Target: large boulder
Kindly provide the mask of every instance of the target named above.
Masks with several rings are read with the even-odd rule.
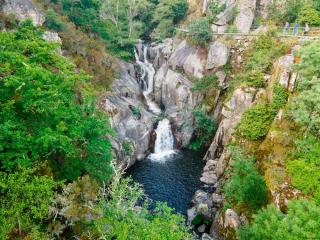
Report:
[[[169,60],[169,65],[175,70],[179,68],[183,69],[185,73],[192,75],[197,78],[202,78],[204,74],[207,55],[204,49],[200,48],[196,48],[188,44],[186,40],[183,40],[177,47],[173,52]]]
[[[40,12],[34,5],[30,0],[4,0],[4,2],[2,6],[2,11],[7,15],[14,15],[15,17],[21,21],[23,21],[27,19],[31,19],[34,25],[41,26],[42,26],[45,21],[45,19],[44,15],[40,13]]]
[[[230,48],[224,44],[218,41],[213,42],[215,43],[210,44],[210,46],[207,60],[206,69],[209,70],[218,68],[227,64],[230,54]]]
[[[160,68],[155,77],[155,98],[158,102],[158,104],[163,106],[165,110],[165,115],[169,117],[173,123],[174,130],[174,134],[176,138],[178,147],[186,147],[189,143],[192,137],[194,129],[193,126],[193,114],[192,112],[201,99],[198,95],[194,94],[191,90],[193,83],[191,82],[183,75],[170,69],[168,65],[165,64]]]
[[[236,17],[235,21],[235,25],[238,31],[245,33],[250,31],[254,19],[256,8],[256,0],[241,0],[237,2],[237,6],[238,14]]]
[[[121,151],[121,143],[126,142],[131,142],[134,147],[134,150],[130,156],[126,158],[127,163],[122,163],[127,167],[131,166],[135,161],[137,159],[143,159],[146,155],[150,147],[150,140],[152,136],[154,120],[154,115],[147,111],[142,98],[139,85],[135,77],[134,65],[123,62],[119,62],[119,78],[113,81],[112,90],[106,98],[103,105],[105,110],[109,113],[111,125],[116,131],[117,133],[116,139],[113,141],[115,150],[117,152]],[[139,110],[139,113],[134,113],[133,109]]]

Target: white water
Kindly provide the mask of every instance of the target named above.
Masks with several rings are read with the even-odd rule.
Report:
[[[135,54],[136,62],[140,67],[142,72],[141,73],[141,79],[143,82],[142,86],[143,94],[146,100],[147,105],[150,111],[155,114],[161,114],[161,110],[157,104],[153,101],[152,96],[154,85],[154,80],[155,72],[156,72],[153,66],[148,60],[148,48],[145,46],[143,50],[143,55],[144,59],[142,63],[142,61],[140,61],[139,56],[135,48]]]
[[[154,153],[149,156],[150,159],[156,161],[163,161],[167,159],[167,157],[175,153],[174,148],[174,139],[170,123],[170,121],[166,118],[161,121],[160,121],[156,130],[157,139],[156,137],[156,139]]]
[[[152,96],[154,88],[154,77],[156,72],[152,64],[148,60],[148,50],[147,46],[144,46],[143,51],[143,61],[141,61],[137,52],[134,48],[135,53],[136,63],[140,66],[141,70],[141,87],[148,107],[151,112],[157,115],[161,114],[162,112],[158,105],[153,101],[153,96]],[[153,161],[162,162],[168,159],[168,157],[175,153],[174,148],[174,138],[169,120],[166,118],[159,122],[156,132],[157,137],[156,139],[154,153],[148,157]]]

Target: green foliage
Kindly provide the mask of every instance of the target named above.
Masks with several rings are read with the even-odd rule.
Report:
[[[81,73],[76,73],[74,65],[67,59],[58,54],[56,50],[57,45],[46,42],[41,38],[41,32],[29,22],[22,24],[16,32],[0,32],[0,39],[1,50],[0,55],[0,73],[2,78],[0,84],[0,169],[10,172],[18,165],[28,167],[37,162],[50,161],[58,176],[72,180],[86,172],[102,180],[110,178],[111,168],[110,164],[111,158],[111,144],[104,136],[110,132],[106,117],[94,108],[95,101],[83,87],[90,88],[86,83],[88,76]]]
[[[171,209],[165,204],[159,203],[158,204],[151,214],[148,210],[150,205],[146,199],[141,207],[137,207],[138,202],[140,202],[144,199],[142,190],[138,184],[133,184],[131,180],[125,179],[119,181],[116,177],[108,192],[107,200],[102,200],[99,209],[103,217],[93,223],[103,239],[108,239],[131,240],[147,239],[162,240],[172,240],[191,239],[191,236],[188,232],[188,228],[184,223],[184,218],[180,215],[173,214]]]
[[[201,92],[205,91],[209,89],[215,88],[219,89],[218,78],[216,75],[205,75],[204,77],[199,80],[197,79],[194,85],[191,90],[193,92]]]
[[[254,219],[251,225],[241,228],[237,232],[238,240],[258,240],[262,239],[275,240],[290,240],[313,239],[320,239],[320,224],[319,220],[320,214],[320,208],[313,203],[305,200],[300,200],[298,201],[292,201],[288,203],[288,209],[287,214],[281,213],[279,209],[272,205],[270,205],[265,209],[259,211],[257,215],[254,216]]]
[[[205,110],[197,109],[192,113],[194,113],[195,121],[195,132],[196,140],[192,141],[189,147],[192,149],[197,150],[202,149],[200,148],[207,144],[209,140],[213,137],[218,127],[218,125],[216,121],[211,119],[209,116],[208,117],[204,111]]]
[[[296,65],[296,69],[301,77],[298,83],[298,90],[300,90],[299,95],[295,97],[290,101],[289,110],[289,115],[298,125],[304,132],[311,133],[319,137],[320,135],[320,105],[318,101],[320,94],[320,65],[318,60],[320,56],[319,50],[320,50],[320,41],[315,41],[307,45],[302,48],[298,55],[301,59],[300,63]]]
[[[63,30],[64,26],[64,23],[59,20],[58,21],[57,15],[53,9],[48,9],[46,13],[46,20],[45,24],[48,28],[59,32],[59,31]]]
[[[207,18],[200,18],[193,20],[188,26],[188,34],[190,35],[191,41],[195,44],[200,45],[204,45],[210,41],[212,37],[212,32],[209,21]]]
[[[22,169],[12,174],[0,173],[0,239],[14,239],[9,237],[9,234],[15,232],[20,236],[25,235],[30,235],[31,239],[43,240],[44,239],[49,239],[47,235],[43,224],[45,220],[47,220],[49,216],[49,207],[54,194],[53,190],[56,185],[52,178],[45,176],[36,176],[34,170],[26,169]]]
[[[161,40],[165,38],[172,37],[172,36],[174,32],[174,25],[184,18],[185,14],[186,14],[188,9],[188,5],[186,0],[163,0],[159,1],[154,10],[153,15],[152,22],[155,26],[155,27],[152,33],[152,37],[157,40]]]
[[[320,12],[315,9],[314,6],[310,5],[305,5],[307,6],[303,6],[299,13],[298,18],[298,22],[303,23],[307,23],[311,25],[320,25]]]
[[[319,184],[320,178],[320,141],[315,137],[310,135],[296,142],[296,151],[292,160],[287,160],[287,168],[289,173],[292,178],[292,184],[297,188],[307,195],[311,195],[318,205],[320,202],[320,188]]]
[[[274,30],[271,30],[261,35],[253,41],[251,48],[245,53],[245,57],[247,61],[243,69],[235,76],[235,80],[247,86],[258,88],[265,87],[265,82],[264,75],[268,73],[273,65],[273,61],[280,56],[285,53],[285,45],[275,37],[276,33]]]
[[[132,112],[133,115],[138,119],[142,118],[141,117],[141,110],[140,106],[131,106],[130,108]]]
[[[260,102],[255,105],[246,111],[243,115],[240,123],[238,127],[238,131],[241,136],[247,139],[252,140],[257,140],[261,139],[266,136],[266,135],[275,116],[275,112],[272,109],[268,104],[263,102]]]
[[[255,166],[254,160],[251,156],[247,157],[244,154],[241,148],[236,146],[231,146],[229,149],[231,154],[232,162],[232,166],[230,179],[225,183],[223,190],[224,196],[226,197],[226,201],[234,206],[243,206],[248,208],[255,211],[267,203],[267,189],[266,184],[264,179],[258,172]]]
[[[212,2],[211,3],[209,7],[211,15],[210,17],[209,15],[209,19],[210,23],[212,23],[216,21],[217,19],[217,15],[222,12],[226,9],[226,4],[221,4],[221,5],[214,1]]]
[[[125,140],[125,141],[122,142],[122,147],[124,152],[126,156],[132,156],[134,152],[134,146],[132,142],[130,141]]]
[[[276,114],[279,109],[283,107],[287,104],[287,102],[289,95],[288,91],[282,86],[278,83],[277,83],[273,86],[272,93],[272,107],[275,113]]]

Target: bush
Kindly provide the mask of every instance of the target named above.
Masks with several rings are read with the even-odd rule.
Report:
[[[46,42],[41,38],[41,32],[28,21],[24,23],[14,32],[0,32],[0,45],[4,48],[0,53],[0,70],[2,78],[0,82],[0,164],[2,169],[8,172],[12,171],[18,166],[29,167],[33,164],[49,161],[55,171],[56,177],[71,180],[75,179],[84,173],[88,173],[101,180],[107,181],[111,176],[112,169],[110,163],[112,158],[111,145],[106,136],[111,132],[106,115],[95,108],[95,99],[90,91],[91,86],[87,82],[88,76],[76,70],[74,64],[56,52],[57,44]]]
[[[141,239],[164,240],[171,240],[192,239],[188,228],[185,224],[185,218],[181,215],[173,214],[173,210],[163,203],[157,203],[155,208],[151,214],[148,210],[150,206],[149,201],[144,201],[144,205],[137,207],[139,203],[145,199],[142,190],[138,184],[133,184],[131,180],[125,179],[119,180],[115,179],[108,192],[105,199],[102,200],[99,209],[102,216],[93,223],[101,239],[128,239],[137,240]]]
[[[195,132],[196,140],[192,141],[189,147],[194,150],[198,150],[206,144],[207,144],[209,140],[213,137],[218,127],[218,126],[217,122],[213,120],[205,114],[204,110],[196,109],[198,110],[194,110],[195,124]]]
[[[287,104],[287,102],[289,95],[288,91],[282,86],[278,83],[273,86],[272,99],[272,107],[274,111],[275,115],[279,109],[283,107]]]
[[[267,189],[266,184],[263,177],[259,174],[255,166],[254,158],[245,156],[241,148],[236,146],[231,146],[229,150],[231,154],[232,162],[232,168],[230,174],[230,178],[225,184],[223,189],[223,193],[226,198],[227,202],[232,204],[234,207],[241,206],[247,207],[251,210],[255,210],[259,208],[267,203]]]
[[[275,116],[274,110],[273,112],[272,109],[267,103],[259,102],[259,103],[247,110],[243,115],[240,123],[238,127],[238,131],[241,136],[249,140],[257,140],[261,139],[266,136],[269,130],[271,124]]]
[[[193,20],[188,26],[188,34],[190,35],[191,41],[195,44],[204,45],[210,41],[212,37],[212,31],[209,22],[207,18],[198,18],[200,19]]]
[[[318,205],[320,202],[320,188],[319,184],[320,180],[320,141],[316,137],[309,135],[300,140],[296,141],[296,150],[293,159],[287,161],[287,166],[288,172],[292,178],[292,184],[297,188],[307,195],[311,195]]]
[[[191,89],[192,92],[199,92],[206,91],[210,89],[214,88],[218,89],[219,88],[218,77],[215,75],[206,75],[201,79],[199,80],[197,79],[194,85]]]
[[[313,239],[320,239],[320,224],[319,220],[320,216],[320,208],[313,203],[306,200],[300,200],[298,201],[290,201],[288,204],[287,214],[284,214],[273,205],[269,205],[266,209],[260,210],[256,216],[255,214],[252,224],[239,229],[237,232],[237,236],[239,240],[258,240],[262,239],[275,240],[290,240]]]
[[[307,23],[311,25],[320,25],[320,12],[316,10],[313,6],[309,5],[303,7],[302,8],[299,13],[297,21],[303,24],[306,23]]]
[[[56,31],[59,32],[65,27],[63,23],[64,22],[59,21],[55,12],[53,9],[49,9],[46,13],[46,19],[45,24],[48,28]]]

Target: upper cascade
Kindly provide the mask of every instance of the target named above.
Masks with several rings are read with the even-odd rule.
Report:
[[[157,104],[153,101],[152,97],[154,85],[154,77],[156,72],[153,66],[148,60],[148,47],[144,45],[143,52],[143,62],[141,61],[137,52],[134,48],[135,53],[136,63],[140,66],[141,70],[141,89],[143,90],[143,94],[146,100],[147,105],[150,111],[155,114],[161,114],[161,110]]]

